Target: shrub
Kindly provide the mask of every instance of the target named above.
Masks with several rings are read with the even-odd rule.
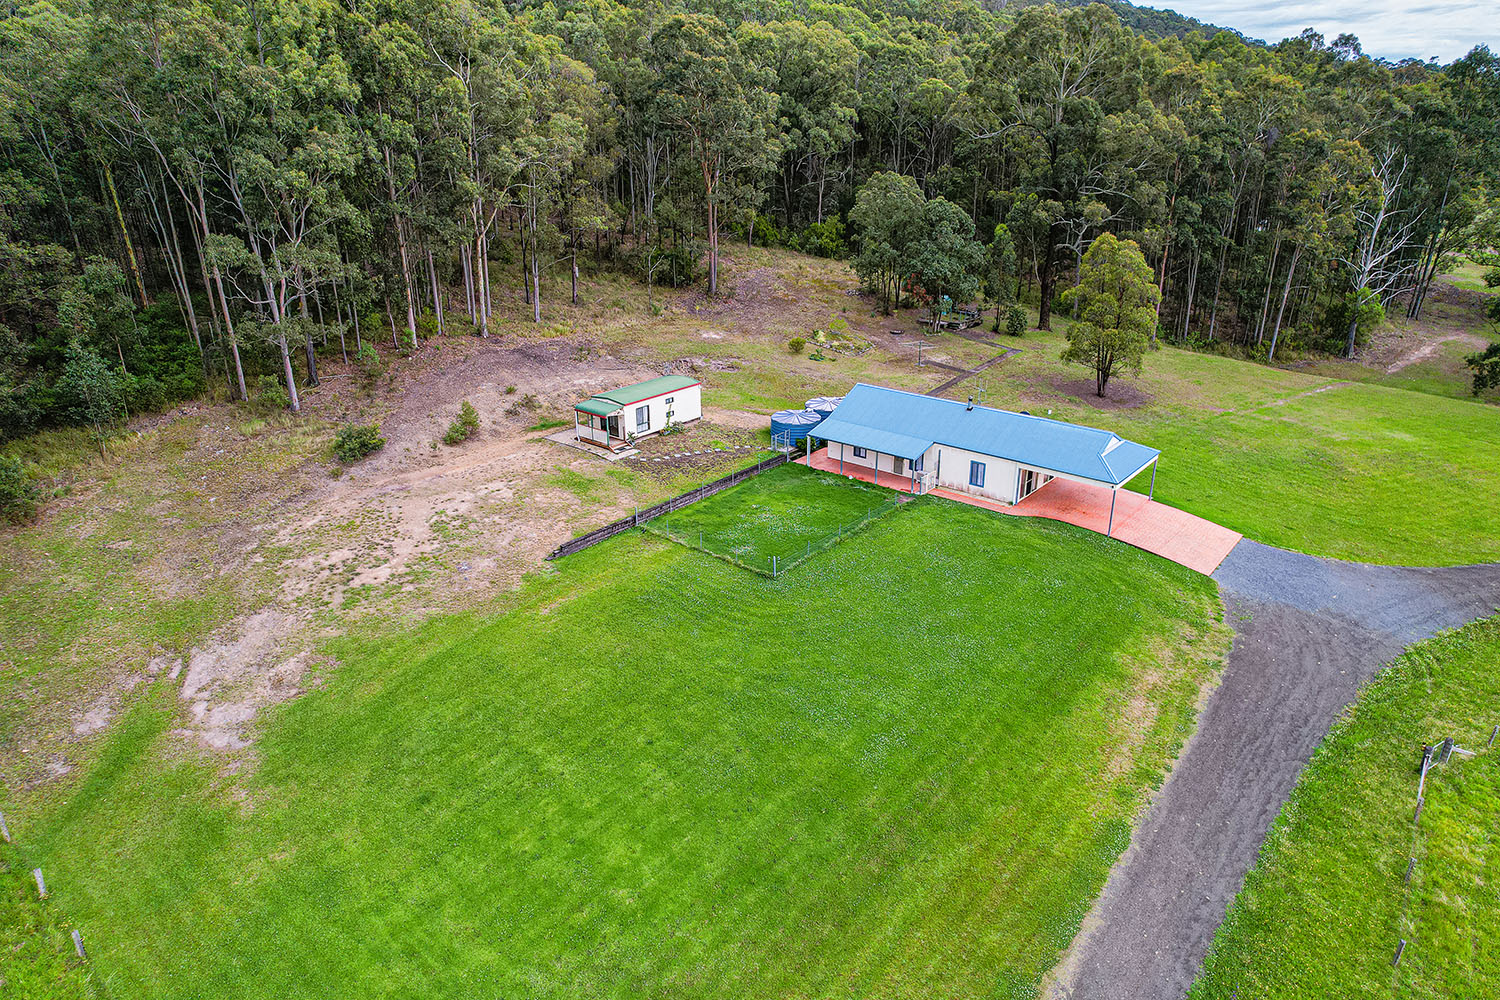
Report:
[[[506,395],[514,394],[517,390],[517,385],[508,385],[504,391]]]
[[[458,416],[450,425],[443,437],[443,443],[450,445],[456,445],[468,439],[479,428],[479,417],[476,410],[468,400],[462,402]]]
[[[361,372],[367,380],[372,380],[379,376],[384,370],[384,363],[371,343],[366,342],[361,345],[356,354],[355,361]]]
[[[275,375],[263,374],[258,377],[254,398],[256,408],[262,410],[284,409],[290,406],[290,397]]]
[[[419,340],[427,340],[437,336],[439,331],[437,317],[433,311],[428,310],[419,314],[416,319],[416,330]]]
[[[351,424],[341,427],[336,433],[333,444],[334,454],[345,463],[354,462],[379,449],[385,444],[378,425],[358,425]]]
[[[800,354],[804,349],[806,345],[806,339],[800,336],[789,339],[787,346],[789,351],[794,354]]]
[[[1483,277],[1484,284],[1489,288],[1494,288],[1500,285],[1500,267],[1494,267],[1485,271]]]
[[[20,459],[14,456],[0,454],[0,518],[12,524],[20,524],[30,520],[36,515],[40,497],[40,491],[27,475]]]
[[[846,258],[849,253],[845,238],[844,224],[841,219],[834,218],[822,223],[813,223],[806,227],[798,241],[803,252],[819,257],[830,258]]]
[[[1013,304],[1007,312],[1005,329],[1007,334],[1013,336],[1022,336],[1026,327],[1026,315],[1023,309]]]

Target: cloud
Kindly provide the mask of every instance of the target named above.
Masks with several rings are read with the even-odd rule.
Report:
[[[1500,38],[1500,2],[1485,0],[1470,2],[1427,2],[1409,5],[1393,0],[1369,0],[1357,3],[1344,0],[1315,4],[1274,0],[1258,4],[1235,0],[1181,0],[1170,4],[1178,12],[1273,42],[1296,35],[1309,26],[1324,34],[1329,41],[1344,31],[1358,35],[1365,53],[1390,59],[1437,57],[1443,64],[1460,57],[1482,42],[1496,48]]]

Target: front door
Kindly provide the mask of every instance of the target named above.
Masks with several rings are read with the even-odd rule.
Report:
[[[619,414],[612,415],[607,418],[607,433],[609,437],[619,439],[624,439],[620,429]]]

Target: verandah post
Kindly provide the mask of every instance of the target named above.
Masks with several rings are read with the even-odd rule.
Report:
[[[1152,475],[1148,500],[1154,500],[1154,486],[1159,458],[1159,455],[1152,463]]]
[[[1118,492],[1118,488],[1112,489],[1111,505],[1107,530],[1107,537],[1112,537],[1112,527],[1113,517],[1115,510],[1115,503],[1117,499]]]

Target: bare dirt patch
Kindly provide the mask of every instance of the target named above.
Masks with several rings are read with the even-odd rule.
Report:
[[[1102,411],[1115,411],[1139,408],[1151,402],[1153,397],[1146,393],[1134,382],[1116,379],[1111,381],[1106,390],[1106,397],[1097,396],[1095,383],[1088,379],[1067,380],[1055,375],[1048,381],[1052,388],[1065,396],[1074,397],[1080,402]]]
[[[296,643],[297,619],[280,608],[263,609],[225,632],[213,642],[193,650],[188,656],[179,694],[188,711],[188,723],[177,732],[217,751],[233,751],[249,746],[248,726],[261,708],[289,699],[299,693],[310,656],[305,649],[286,654]]]
[[[1452,333],[1429,340],[1388,364],[1384,369],[1386,374],[1393,374],[1407,367],[1425,360],[1436,354],[1443,344],[1456,341],[1473,348],[1481,350],[1490,344],[1488,340],[1475,334],[1465,333]]]

